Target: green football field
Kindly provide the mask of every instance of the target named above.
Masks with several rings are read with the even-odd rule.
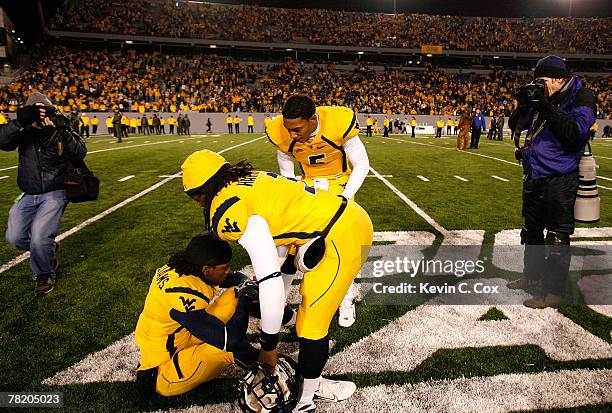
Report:
[[[148,406],[138,406],[131,366],[116,362],[127,354],[125,348],[104,354],[108,346],[132,334],[154,271],[164,263],[170,253],[183,248],[191,237],[202,231],[202,210],[184,193],[178,173],[183,160],[192,152],[205,148],[221,152],[232,163],[246,158],[259,170],[278,171],[274,149],[261,134],[180,136],[131,136],[118,145],[110,137],[93,137],[88,140],[87,164],[102,181],[99,201],[69,205],[62,221],[61,233],[71,232],[61,240],[60,270],[56,287],[47,297],[35,298],[28,260],[5,266],[0,274],[0,315],[0,391],[62,391],[65,411],[149,411],[203,407],[201,411],[232,411],[235,377],[223,377],[188,394],[170,399],[156,399]],[[359,387],[355,403],[344,406],[321,406],[321,411],[562,411],[601,412],[612,410],[612,319],[586,305],[569,305],[540,313],[513,313],[512,309],[485,308],[479,322],[503,338],[504,334],[496,331],[510,321],[507,328],[519,338],[503,345],[494,340],[452,341],[449,337],[414,335],[406,344],[404,355],[391,345],[388,355],[369,342],[389,331],[400,331],[403,325],[421,328],[418,320],[440,320],[425,329],[444,336],[447,318],[433,314],[433,306],[380,306],[357,303],[357,322],[349,329],[340,329],[334,320],[330,336],[334,343],[330,364],[331,375],[353,379]],[[512,143],[482,140],[478,151],[456,152],[454,138],[410,138],[405,135],[364,138],[372,171],[355,198],[370,214],[376,232],[422,232],[432,234],[434,248],[451,232],[482,230],[482,244],[492,244],[499,232],[521,228],[521,169],[514,160]],[[597,160],[601,202],[601,221],[594,225],[579,225],[578,228],[612,228],[612,141],[595,141],[593,148]],[[20,192],[16,184],[17,153],[0,153],[0,228],[4,234],[10,206]],[[517,332],[524,317],[544,315],[555,325],[548,342],[530,341],[527,332]],[[0,265],[19,257],[21,253],[3,242],[0,246]],[[249,265],[246,253],[234,245],[234,269]],[[412,357],[410,348],[428,347],[433,349],[410,364],[402,360]],[[427,399],[426,394],[453,394],[456,402]],[[529,387],[548,386],[542,401],[530,393]],[[404,404],[393,405],[394,391],[413,397]],[[584,237],[599,241],[612,241],[612,233],[604,232]],[[372,359],[371,368],[360,367],[359,351]],[[555,392],[574,386],[586,398]],[[569,293],[580,301],[580,291],[575,285]],[[353,370],[341,363],[354,358]],[[292,342],[291,334],[283,334],[284,341]],[[530,378],[530,386],[522,387],[524,378]],[[483,399],[480,409],[474,395]],[[96,375],[98,367],[109,373]],[[514,397],[501,397],[509,390]],[[508,279],[518,275],[503,272]],[[81,362],[90,354],[89,363]]]

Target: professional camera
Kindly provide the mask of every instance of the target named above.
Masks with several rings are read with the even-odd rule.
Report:
[[[540,100],[541,96],[546,96],[546,85],[543,79],[537,79],[520,88],[516,95],[519,105],[530,105],[532,102]]]
[[[57,128],[61,128],[70,127],[70,123],[69,118],[62,114],[58,109],[53,106],[28,105],[17,109],[17,121],[23,126],[28,126],[34,123],[42,124],[42,121],[40,117],[40,109],[44,109],[46,116],[54,123]]]
[[[44,106],[45,112],[47,117],[54,123],[57,128],[63,128],[70,127],[70,119],[59,111],[56,107],[52,106]]]

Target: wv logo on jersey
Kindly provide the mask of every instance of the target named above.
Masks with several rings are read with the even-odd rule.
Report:
[[[196,302],[196,299],[187,299],[182,296],[180,296],[180,300],[181,300],[184,307],[187,312],[189,312],[195,309],[196,308],[192,305]]]
[[[241,232],[240,228],[237,226],[237,222],[235,220],[231,225],[229,218],[226,218],[225,222],[226,222],[225,226],[222,230],[221,232],[223,233],[234,232]]]

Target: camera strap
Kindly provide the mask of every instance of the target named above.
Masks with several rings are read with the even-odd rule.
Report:
[[[523,150],[529,147],[537,136],[543,129],[546,123],[546,120],[543,120],[541,124],[536,128],[535,127],[539,119],[539,113],[536,113],[533,119],[531,128],[530,129],[532,132],[526,136],[525,140],[525,144],[519,149]]]

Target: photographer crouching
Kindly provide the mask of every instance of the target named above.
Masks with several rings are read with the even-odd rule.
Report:
[[[589,129],[595,119],[595,99],[592,91],[583,87],[582,80],[569,74],[562,58],[555,56],[548,56],[537,61],[534,74],[535,80],[521,89],[517,98],[519,105],[509,119],[509,125],[513,133],[517,147],[516,158],[522,162],[524,172],[522,213],[524,220],[520,242],[525,245],[523,278],[508,283],[510,289],[533,289],[540,292],[533,298],[525,301],[524,305],[534,308],[558,307],[562,301],[569,272],[571,257],[570,236],[574,231],[574,207],[579,180],[578,168],[581,156],[589,139]],[[525,128],[527,132],[524,146],[519,148],[518,137]]]
[[[70,121],[56,109],[45,95],[37,92],[29,95],[25,106],[17,110],[17,119],[0,128],[0,149],[7,151],[19,150],[19,161],[17,182],[19,187],[23,192],[10,209],[6,237],[8,243],[19,249],[30,251],[30,261],[33,277],[36,282],[35,295],[43,295],[48,293],[54,288],[58,263],[56,236],[59,230],[61,218],[67,204],[66,192],[63,188],[63,180],[70,162],[81,162],[87,153],[85,145],[70,125]]]

